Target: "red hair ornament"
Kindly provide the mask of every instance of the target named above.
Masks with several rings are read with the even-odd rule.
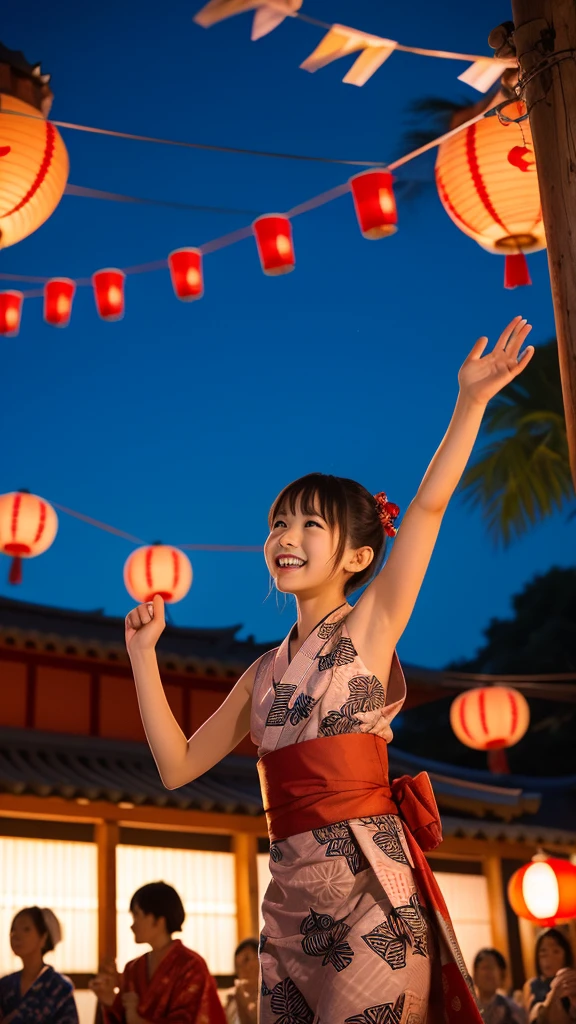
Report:
[[[394,537],[397,533],[397,529],[392,522],[400,515],[400,510],[397,505],[387,500],[387,496],[385,492],[380,492],[373,497],[375,497],[376,509],[385,533],[390,537]]]

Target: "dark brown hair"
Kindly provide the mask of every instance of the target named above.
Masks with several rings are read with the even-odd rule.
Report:
[[[12,920],[11,929],[12,930],[16,921],[26,914],[31,920],[35,929],[40,937],[46,936],[42,948],[42,953],[46,953],[52,951],[55,947],[44,917],[42,910],[37,905],[32,907],[24,908],[17,913]]]
[[[174,888],[162,881],[145,884],[133,894],[130,903],[130,911],[134,912],[138,907],[145,915],[153,915],[157,920],[164,917],[166,925],[166,929],[169,934],[181,931],[185,918],[185,910],[180,897]]]
[[[273,503],[268,518],[271,530],[280,510],[288,510],[294,515],[298,506],[305,515],[319,514],[326,522],[331,530],[338,530],[338,543],[334,558],[335,566],[341,560],[347,544],[355,548],[370,546],[375,554],[370,565],[363,570],[352,575],[344,587],[345,596],[363,585],[380,570],[383,561],[386,537],[378,513],[374,496],[362,485],[351,479],[320,473],[311,473],[288,484],[281,492]]]

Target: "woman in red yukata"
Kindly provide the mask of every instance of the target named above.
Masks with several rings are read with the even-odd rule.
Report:
[[[172,937],[173,932],[181,931],[186,913],[181,900],[175,889],[162,881],[143,885],[131,898],[130,908],[133,918],[132,930],[137,943],[147,943],[152,947],[150,952],[126,964],[123,974],[118,974],[113,963],[105,965],[90,986],[97,995],[105,1024],[226,1024],[226,1018],[212,977],[204,960],[197,954]]]
[[[297,598],[297,622],[280,647],[265,654],[244,673],[218,711],[188,740],[175,721],[163,691],[154,648],[165,624],[161,596],[131,611],[126,620],[126,639],[146,734],[164,784],[172,790],[198,777],[231,751],[249,731],[259,750],[258,767],[269,831],[271,882],[264,897],[259,1016],[261,1024],[474,1024],[482,1021],[445,904],[423,852],[441,841],[440,820],[428,776],[388,780],[387,744],[392,738],[390,723],[405,699],[405,682],[395,651],[417,599],[446,508],[469,459],[487,402],[525,369],[535,349],[522,347],[531,327],[518,316],[505,329],[492,351],[486,354],[487,338],[477,341],[459,372],[459,393],[451,423],[405,516],[389,557],[382,568],[386,536],[395,536],[398,510],[382,492],[375,497],[354,480],[314,473],[287,485],[272,505],[265,551],[266,563],[278,589]],[[346,600],[353,589],[368,584],[353,607]]]

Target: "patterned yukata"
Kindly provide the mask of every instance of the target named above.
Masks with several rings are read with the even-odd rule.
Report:
[[[426,1024],[433,956],[437,956],[441,946],[440,927],[425,913],[412,873],[413,862],[399,816],[387,814],[343,821],[271,843],[270,864],[272,879],[263,900],[264,925],[260,953],[262,980],[259,1024]],[[351,606],[344,604],[317,625],[290,662],[289,649],[290,633],[280,647],[264,655],[257,670],[252,701],[251,734],[261,756],[290,744],[360,731],[361,722],[355,714],[370,712],[369,726],[375,725],[385,705],[405,699],[406,685],[395,654],[387,688],[365,667],[355,650],[345,622]],[[457,960],[461,972],[467,973],[452,933],[444,938],[444,960]]]
[[[78,1015],[73,994],[73,986],[71,981],[57,972],[50,966],[45,966],[23,997],[21,993],[21,982],[22,970],[6,976],[0,980],[0,1021],[13,1013],[12,1024],[78,1024]]]

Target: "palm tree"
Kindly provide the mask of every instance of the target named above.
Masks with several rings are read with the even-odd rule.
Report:
[[[467,470],[460,485],[460,492],[471,506],[480,507],[489,532],[495,542],[506,545],[555,512],[564,509],[575,497],[570,470],[567,439],[556,340],[552,339],[538,348],[535,356],[524,372],[490,403],[485,414],[481,435],[486,441]]]

